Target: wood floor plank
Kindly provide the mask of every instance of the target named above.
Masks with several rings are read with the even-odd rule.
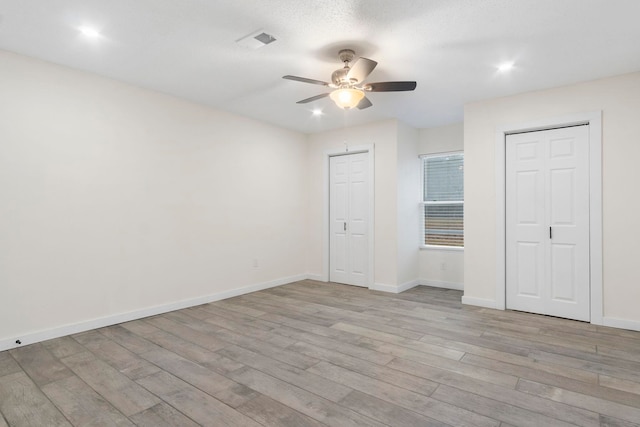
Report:
[[[468,376],[400,359],[395,359],[388,366],[426,378],[437,383],[449,386],[517,407],[538,413],[570,423],[582,426],[598,426],[598,413],[573,407],[565,404],[557,403],[523,393],[515,390],[515,386],[501,386],[468,377]]]
[[[340,322],[332,326],[332,328],[353,333],[364,337],[413,349],[426,353],[452,359],[453,360],[459,360],[465,353],[456,350],[448,349],[444,347],[429,344],[421,341],[411,340],[388,333]]]
[[[138,320],[127,322],[120,324],[120,326],[137,335],[144,338],[148,335],[159,331],[160,329],[152,325],[147,321],[149,319],[142,319]]]
[[[99,329],[98,332],[125,348],[132,353],[138,354],[154,350],[157,346],[150,342],[133,333],[120,325],[114,325],[108,327]]]
[[[41,386],[57,380],[66,378],[74,375],[69,369],[51,354],[41,343],[31,345],[15,349],[9,351],[13,357],[36,384]]]
[[[577,368],[596,373],[640,382],[640,364],[635,362],[599,355],[586,355],[582,354],[574,355],[566,355],[543,351],[533,351],[530,357],[564,366]]]
[[[260,396],[245,403],[237,408],[238,411],[248,416],[262,425],[269,427],[321,427],[326,425],[309,417],[264,395]]]
[[[178,426],[183,427],[197,427],[200,425],[195,422],[169,405],[163,402],[130,417],[137,427],[174,427]]]
[[[350,393],[352,389],[295,367],[269,358],[254,352],[235,346],[230,346],[226,348],[218,351],[219,354],[267,374],[325,398],[335,402]]]
[[[160,402],[157,398],[124,375],[103,361],[96,358],[93,354],[87,352],[81,353],[62,359],[63,363],[69,367],[72,371],[111,404],[127,416],[129,416],[149,408]]]
[[[367,344],[378,351],[400,358],[443,369],[469,376],[469,377],[500,385],[509,386],[514,387],[517,381],[517,377],[508,373],[500,372],[482,367],[470,366],[457,360],[453,360],[435,355],[424,353],[408,348],[387,343],[377,343],[361,340],[360,343]]]
[[[547,373],[524,367],[501,362],[472,355],[467,355],[463,358],[463,362],[476,366],[494,370],[497,372],[506,372],[524,379],[530,380],[596,397],[607,399],[616,402],[640,408],[640,396],[635,394],[619,390],[602,387],[597,384],[580,382],[572,379]]]
[[[74,338],[97,357],[110,365],[126,376],[133,380],[147,376],[158,371],[159,368],[142,359],[119,344],[111,340],[98,331],[91,331],[81,334],[75,335]]]
[[[258,423],[195,387],[166,372],[162,371],[139,380],[138,383],[202,426],[209,426],[213,427],[224,426],[259,427]]]
[[[85,348],[76,341],[70,336],[63,337],[50,340],[46,341],[42,343],[45,348],[50,351],[53,356],[59,359],[73,355],[85,351]]]
[[[20,372],[21,368],[15,360],[8,351],[3,351],[5,352],[0,352],[0,377],[14,373]]]
[[[462,426],[492,426],[497,427],[499,423],[493,419],[475,414],[450,404],[435,400],[427,396],[386,383],[326,362],[321,362],[307,370],[343,384],[347,384],[359,391],[398,406],[430,417],[447,424]]]
[[[362,414],[371,418],[379,420],[393,427],[445,427],[450,425],[433,419],[410,410],[406,409],[364,393],[358,391],[354,391],[341,400],[342,405],[349,407]]]
[[[283,381],[277,379],[252,368],[247,367],[230,374],[231,378],[253,389],[322,423],[334,426],[374,426],[381,427],[385,424],[367,417],[307,391]]]
[[[238,406],[257,396],[251,390],[234,382],[226,377],[165,349],[159,349],[140,355],[160,367],[165,371],[170,373],[193,386],[232,407]]]
[[[147,322],[156,327],[167,332],[212,351],[215,351],[224,347],[226,343],[209,334],[193,328],[165,316],[159,316],[147,320]]]
[[[640,351],[630,351],[626,349],[621,348],[617,348],[612,345],[610,346],[598,346],[597,351],[598,354],[619,360],[632,361],[630,362],[640,363]]]
[[[243,314],[258,317],[266,313],[263,311],[257,310],[242,304],[237,303],[238,299],[234,298],[226,300],[218,301],[210,305],[215,305],[215,307],[220,307]]]
[[[101,425],[108,426],[135,426],[132,422],[110,404],[90,387],[76,376],[75,376],[49,383],[41,388],[49,398],[74,426],[85,426],[87,427]]]
[[[316,364],[318,360],[307,356],[295,353],[268,342],[255,340],[228,330],[222,330],[217,332],[216,337],[224,341],[228,344],[233,344],[266,356],[297,367],[301,369],[305,369]]]
[[[586,342],[582,339],[571,337],[557,337],[552,335],[536,334],[528,334],[511,330],[501,330],[493,329],[490,334],[494,336],[514,338],[527,341],[533,348],[536,343],[546,346],[550,345],[560,347],[565,347],[585,352],[596,353],[596,344],[592,342]]]
[[[473,412],[521,427],[537,427],[541,426],[550,427],[569,427],[575,425],[551,418],[542,415],[528,410],[513,406],[445,385],[441,385],[432,396],[435,399],[452,404]]]
[[[607,387],[640,395],[640,383],[635,381],[630,381],[623,379],[608,376],[604,375],[599,375],[599,384],[604,387]]]
[[[638,339],[640,335],[631,337],[615,335],[599,330],[594,331],[588,330],[580,330],[567,328],[556,325],[552,326],[547,326],[540,329],[540,333],[544,335],[550,335],[556,337],[587,341],[594,344],[598,347],[614,346],[618,349],[636,353],[640,352],[640,343]]]
[[[248,322],[256,320],[259,316],[249,314],[229,309],[217,304],[213,303],[209,303],[195,307],[200,311],[215,314],[226,318],[232,320],[239,322]]]
[[[554,401],[563,403],[585,409],[596,411],[601,414],[632,422],[640,421],[640,409],[584,394],[527,380],[520,380],[518,384],[517,389],[526,393],[537,395]]]
[[[55,427],[72,426],[67,420],[51,402],[46,397],[34,382],[23,372],[15,373],[0,377],[0,412],[6,419],[9,426],[32,427]]]
[[[159,346],[175,353],[187,359],[197,363],[223,375],[234,370],[241,368],[243,365],[226,358],[214,352],[190,342],[184,340],[176,336],[161,330],[145,337],[150,341],[153,342]]]
[[[600,426],[603,427],[639,427],[640,424],[630,422],[621,420],[615,418],[602,415],[600,418]]]
[[[456,332],[443,330],[436,328],[430,328],[422,339],[420,340],[426,342],[432,342],[434,337],[439,339],[443,339],[451,341],[474,345],[476,346],[503,352],[526,356],[529,354],[530,350],[526,345],[516,345],[504,342],[499,339],[490,339],[485,331],[481,336],[470,335],[463,331]]]
[[[365,347],[366,346],[357,345],[358,341],[356,337],[352,338],[350,342],[329,338],[311,333],[303,332],[287,326],[282,326],[278,332],[303,342],[324,347],[340,353],[346,354],[373,363],[383,365],[393,359],[393,356],[378,352]],[[357,344],[351,344],[355,342]]]
[[[299,342],[290,347],[290,349],[306,354],[344,368],[390,384],[423,394],[429,395],[437,388],[438,383],[424,379],[415,375],[394,369],[388,366],[383,366],[367,362],[357,358],[310,344],[303,342]]]
[[[437,343],[443,346],[490,359],[493,359],[512,364],[528,367],[557,375],[559,375],[585,382],[597,383],[598,379],[597,373],[592,372],[567,366],[561,366],[553,363],[549,363],[529,356],[530,351],[524,351],[523,354],[518,354],[508,351],[501,351],[463,342],[427,335],[420,340]]]

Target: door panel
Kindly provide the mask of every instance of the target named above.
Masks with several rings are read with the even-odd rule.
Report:
[[[526,311],[536,311],[541,304],[545,278],[544,269],[541,263],[544,257],[543,231],[545,227],[543,201],[540,194],[544,187],[544,179],[543,172],[544,158],[539,139],[533,134],[526,134],[511,144],[511,149],[507,151],[507,174],[511,179],[507,180],[506,192],[511,196],[507,205],[506,216],[508,226],[507,233],[507,265],[512,267],[507,269],[507,302],[517,301],[516,307],[508,307]]]
[[[589,245],[589,187],[588,126],[582,126],[506,136],[506,246],[507,308],[582,320],[590,320]]]
[[[533,242],[518,242],[517,251],[517,295],[520,296],[532,297],[538,299],[541,297],[541,276],[539,270],[540,256],[541,248],[539,243]]]
[[[339,282],[344,281],[348,277],[347,264],[348,249],[345,225],[347,221],[348,209],[348,163],[346,159],[339,157],[331,158],[330,171],[330,277]]]
[[[576,301],[577,286],[574,268],[571,268],[576,265],[575,252],[576,245],[562,244],[552,244],[551,251],[551,298],[554,300],[571,302]]]
[[[335,282],[361,286],[368,286],[369,256],[369,210],[368,153],[363,153],[330,157],[330,268],[329,280]]]
[[[588,126],[581,126],[548,131],[549,156],[547,160],[549,180],[548,187],[549,224],[552,229],[552,237],[549,241],[551,266],[549,268],[550,294],[547,314],[586,321],[590,321],[590,282],[589,267],[590,263],[589,234],[589,171]]]

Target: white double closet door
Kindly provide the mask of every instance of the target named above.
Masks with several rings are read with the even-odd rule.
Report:
[[[330,223],[329,230],[330,234],[329,255],[329,280],[333,282],[368,287],[369,255],[369,167],[368,152],[330,157],[329,215]]]
[[[510,135],[506,139],[506,304],[506,308],[585,321],[590,321],[590,285],[589,198],[589,152],[588,125]]]

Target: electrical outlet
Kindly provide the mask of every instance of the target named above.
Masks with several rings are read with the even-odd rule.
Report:
[[[446,262],[441,262],[440,267],[440,269],[444,271],[445,269],[446,271]]]
[[[259,266],[258,259],[256,258],[254,259],[253,260],[253,268],[257,268],[255,269],[259,268]]]

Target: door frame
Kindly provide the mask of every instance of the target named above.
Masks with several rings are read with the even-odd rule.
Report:
[[[506,136],[510,134],[551,129],[585,124],[589,124],[589,189],[590,193],[589,212],[590,272],[590,323],[599,325],[603,325],[602,226],[602,111],[580,113],[528,122],[501,126],[497,128],[496,135],[496,259],[496,308],[502,310],[506,308],[506,158]]]
[[[369,216],[368,233],[368,257],[367,288],[372,289],[374,282],[374,207],[374,183],[375,179],[374,172],[374,144],[368,144],[349,146],[345,144],[344,148],[340,148],[325,150],[323,158],[323,220],[322,281],[328,282],[329,278],[330,246],[329,242],[330,236],[330,208],[329,204],[330,200],[329,196],[330,186],[330,157],[352,154],[364,153],[368,153],[368,212]]]

